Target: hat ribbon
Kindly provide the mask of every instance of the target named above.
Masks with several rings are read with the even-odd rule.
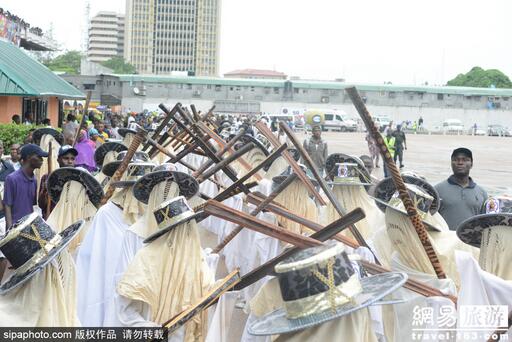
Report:
[[[20,233],[19,236],[25,238],[29,240],[36,241],[40,246],[43,251],[47,254],[48,254],[49,250],[54,247],[55,246],[53,243],[42,238],[41,237],[38,230],[37,229],[34,224],[31,224],[31,229],[34,234],[35,235],[32,235],[24,233]],[[48,244],[52,245],[50,246],[51,248],[47,249],[46,246]]]
[[[340,295],[351,302],[353,302],[353,297],[345,294],[340,288],[335,285],[334,280],[334,274],[333,267],[335,263],[335,257],[328,259],[327,264],[327,273],[328,277],[326,277],[321,273],[317,270],[313,270],[313,275],[318,278],[321,282],[328,286],[328,299],[330,303],[331,309],[333,313],[336,312],[336,297]]]

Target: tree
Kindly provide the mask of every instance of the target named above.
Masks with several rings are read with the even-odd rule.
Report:
[[[82,55],[80,51],[71,50],[67,52],[52,59],[45,61],[44,63],[50,70],[55,71],[60,71],[65,72],[69,74],[80,74],[80,64]]]
[[[123,58],[119,57],[114,57],[110,59],[101,63],[104,66],[111,69],[117,74],[135,74],[136,70],[134,66],[130,64],[125,62]]]
[[[491,69],[485,70],[480,67],[476,66],[471,69],[468,73],[464,74],[460,74],[453,79],[447,82],[448,87],[449,86],[482,87],[486,88],[490,87],[503,88],[512,88],[512,83],[509,78],[502,72],[496,69]]]

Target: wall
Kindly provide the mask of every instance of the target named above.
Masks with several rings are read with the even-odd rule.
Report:
[[[0,96],[0,123],[11,123],[11,119],[12,115],[17,114],[21,117],[22,107],[22,97],[12,96]]]

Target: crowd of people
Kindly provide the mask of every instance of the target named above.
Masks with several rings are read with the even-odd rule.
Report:
[[[49,127],[35,129],[22,148],[11,148],[11,158],[20,165],[1,162],[5,174],[2,206],[5,214],[5,237],[0,240],[1,263],[0,280],[0,325],[43,327],[170,327],[172,341],[269,341],[271,337],[281,341],[408,341],[420,330],[442,332],[442,326],[412,315],[418,310],[448,307],[455,314],[461,305],[510,305],[512,296],[510,253],[505,247],[510,238],[512,199],[502,196],[491,197],[469,176],[474,162],[472,152],[466,148],[455,148],[446,160],[451,162],[452,174],[436,186],[417,173],[403,171],[401,176],[421,222],[412,221],[392,178],[377,179],[372,173],[376,155],[357,157],[339,151],[331,152],[319,126],[313,126],[305,140],[299,143],[288,123],[254,122],[250,117],[243,120],[207,116],[186,120],[179,114],[166,124],[164,114],[148,121],[147,115],[100,119],[88,114],[82,127],[73,115],[68,115],[61,132]],[[389,128],[381,134],[388,151],[394,150],[401,167],[403,159],[398,152],[408,148],[401,128]],[[152,137],[161,145],[136,143],[137,126],[161,132]],[[420,238],[418,225],[422,226],[433,250],[427,250]],[[382,151],[382,145],[373,139],[375,151]],[[440,263],[432,263],[433,254]],[[226,160],[235,153],[239,157]]]

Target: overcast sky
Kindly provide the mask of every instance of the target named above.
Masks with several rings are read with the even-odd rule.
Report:
[[[356,1],[334,0],[222,0],[222,7],[220,69],[221,74],[234,69],[247,68],[271,69],[284,72],[288,75],[314,79],[327,79],[344,78],[349,82],[381,83],[388,81],[398,84],[420,84],[427,81],[431,84],[441,84],[476,65],[486,68],[497,68],[512,76],[510,35],[512,31],[512,0],[438,0],[422,1],[400,0],[360,0]],[[85,25],[85,0],[3,0],[0,6],[20,16],[26,21],[45,30],[53,23],[55,37],[62,45],[63,49],[80,49]],[[90,0],[92,16],[102,9],[125,13],[125,0]]]

